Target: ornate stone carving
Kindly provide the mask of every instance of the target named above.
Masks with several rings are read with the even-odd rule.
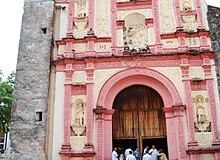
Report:
[[[196,15],[192,14],[194,15],[182,15],[183,25],[184,30],[191,32],[196,32],[198,27],[198,24],[196,19]]]
[[[77,136],[82,136],[86,133],[84,133],[86,128],[85,123],[85,102],[84,104],[83,100],[79,99],[74,103],[73,110],[73,114],[71,127],[74,134],[72,135]]]
[[[200,94],[199,94],[197,95],[193,98],[193,99],[195,115],[194,124],[195,122],[195,127],[196,131],[201,132],[210,132],[211,130],[210,125],[211,127],[211,122],[208,120],[206,103],[208,99],[206,98],[204,98],[204,96]]]
[[[79,21],[74,21],[73,28],[73,34],[75,38],[84,38],[85,35],[86,37],[88,30],[89,32],[88,24],[88,20],[83,20]]]
[[[146,47],[148,43],[148,34],[147,27],[142,23],[138,23],[140,24],[135,24],[128,26],[124,28],[124,38],[123,36],[125,46],[128,46],[129,48],[130,49],[134,49],[138,51],[139,50]]]

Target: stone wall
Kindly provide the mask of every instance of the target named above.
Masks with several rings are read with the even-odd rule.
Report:
[[[13,122],[11,132],[11,141],[12,153],[9,159],[22,159],[41,160],[46,159],[45,147],[46,143],[46,137],[48,109],[47,106],[48,105],[50,66],[50,59],[52,44],[52,27],[53,23],[54,1],[41,1],[37,2],[24,2],[24,11],[21,32],[18,56],[16,73],[14,97],[13,114]]]
[[[218,82],[219,90],[219,94],[220,92],[220,8],[211,6],[208,6],[208,19],[211,35],[211,41],[213,50],[215,54],[215,58],[216,68]]]

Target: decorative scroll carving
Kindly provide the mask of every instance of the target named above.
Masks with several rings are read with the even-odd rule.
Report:
[[[198,27],[198,24],[196,19],[196,15],[192,14],[194,15],[182,15],[183,25],[184,30],[191,32],[196,32]]]
[[[86,37],[88,30],[89,32],[88,24],[88,20],[84,19],[85,20],[76,21],[74,22],[73,29],[73,34],[75,38],[84,38],[85,35]]]
[[[85,102],[84,104],[83,100],[79,99],[74,103],[73,110],[73,114],[71,127],[73,132],[74,137],[75,136],[83,136],[85,133],[85,128],[86,130],[85,123]]]
[[[204,98],[204,96],[200,94],[196,95],[193,99],[195,115],[194,124],[195,122],[195,128],[197,132],[210,132],[211,130],[210,125],[211,127],[211,122],[208,120],[206,103],[209,100],[206,98]]]

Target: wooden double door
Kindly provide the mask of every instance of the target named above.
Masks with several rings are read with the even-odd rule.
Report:
[[[162,111],[163,105],[163,101],[160,95],[153,89],[149,87],[140,85],[134,85],[123,90],[117,95],[114,101],[113,106],[115,110],[113,117],[112,127],[113,139],[113,147],[118,147],[126,149],[126,148],[130,147],[134,149],[139,146],[140,151],[143,151],[143,148],[147,145],[151,147],[152,144],[155,144],[158,148],[162,148],[167,151],[166,136],[166,129],[165,118],[163,110]]]

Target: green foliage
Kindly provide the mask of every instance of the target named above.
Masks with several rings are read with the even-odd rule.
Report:
[[[6,83],[12,86],[13,88],[14,84],[15,76],[15,72],[13,71],[6,79]]]
[[[6,80],[3,80],[3,75],[0,69],[0,133],[8,129],[11,123],[11,114],[12,100],[12,96],[14,88],[14,84],[15,72],[13,72],[8,76]]]

